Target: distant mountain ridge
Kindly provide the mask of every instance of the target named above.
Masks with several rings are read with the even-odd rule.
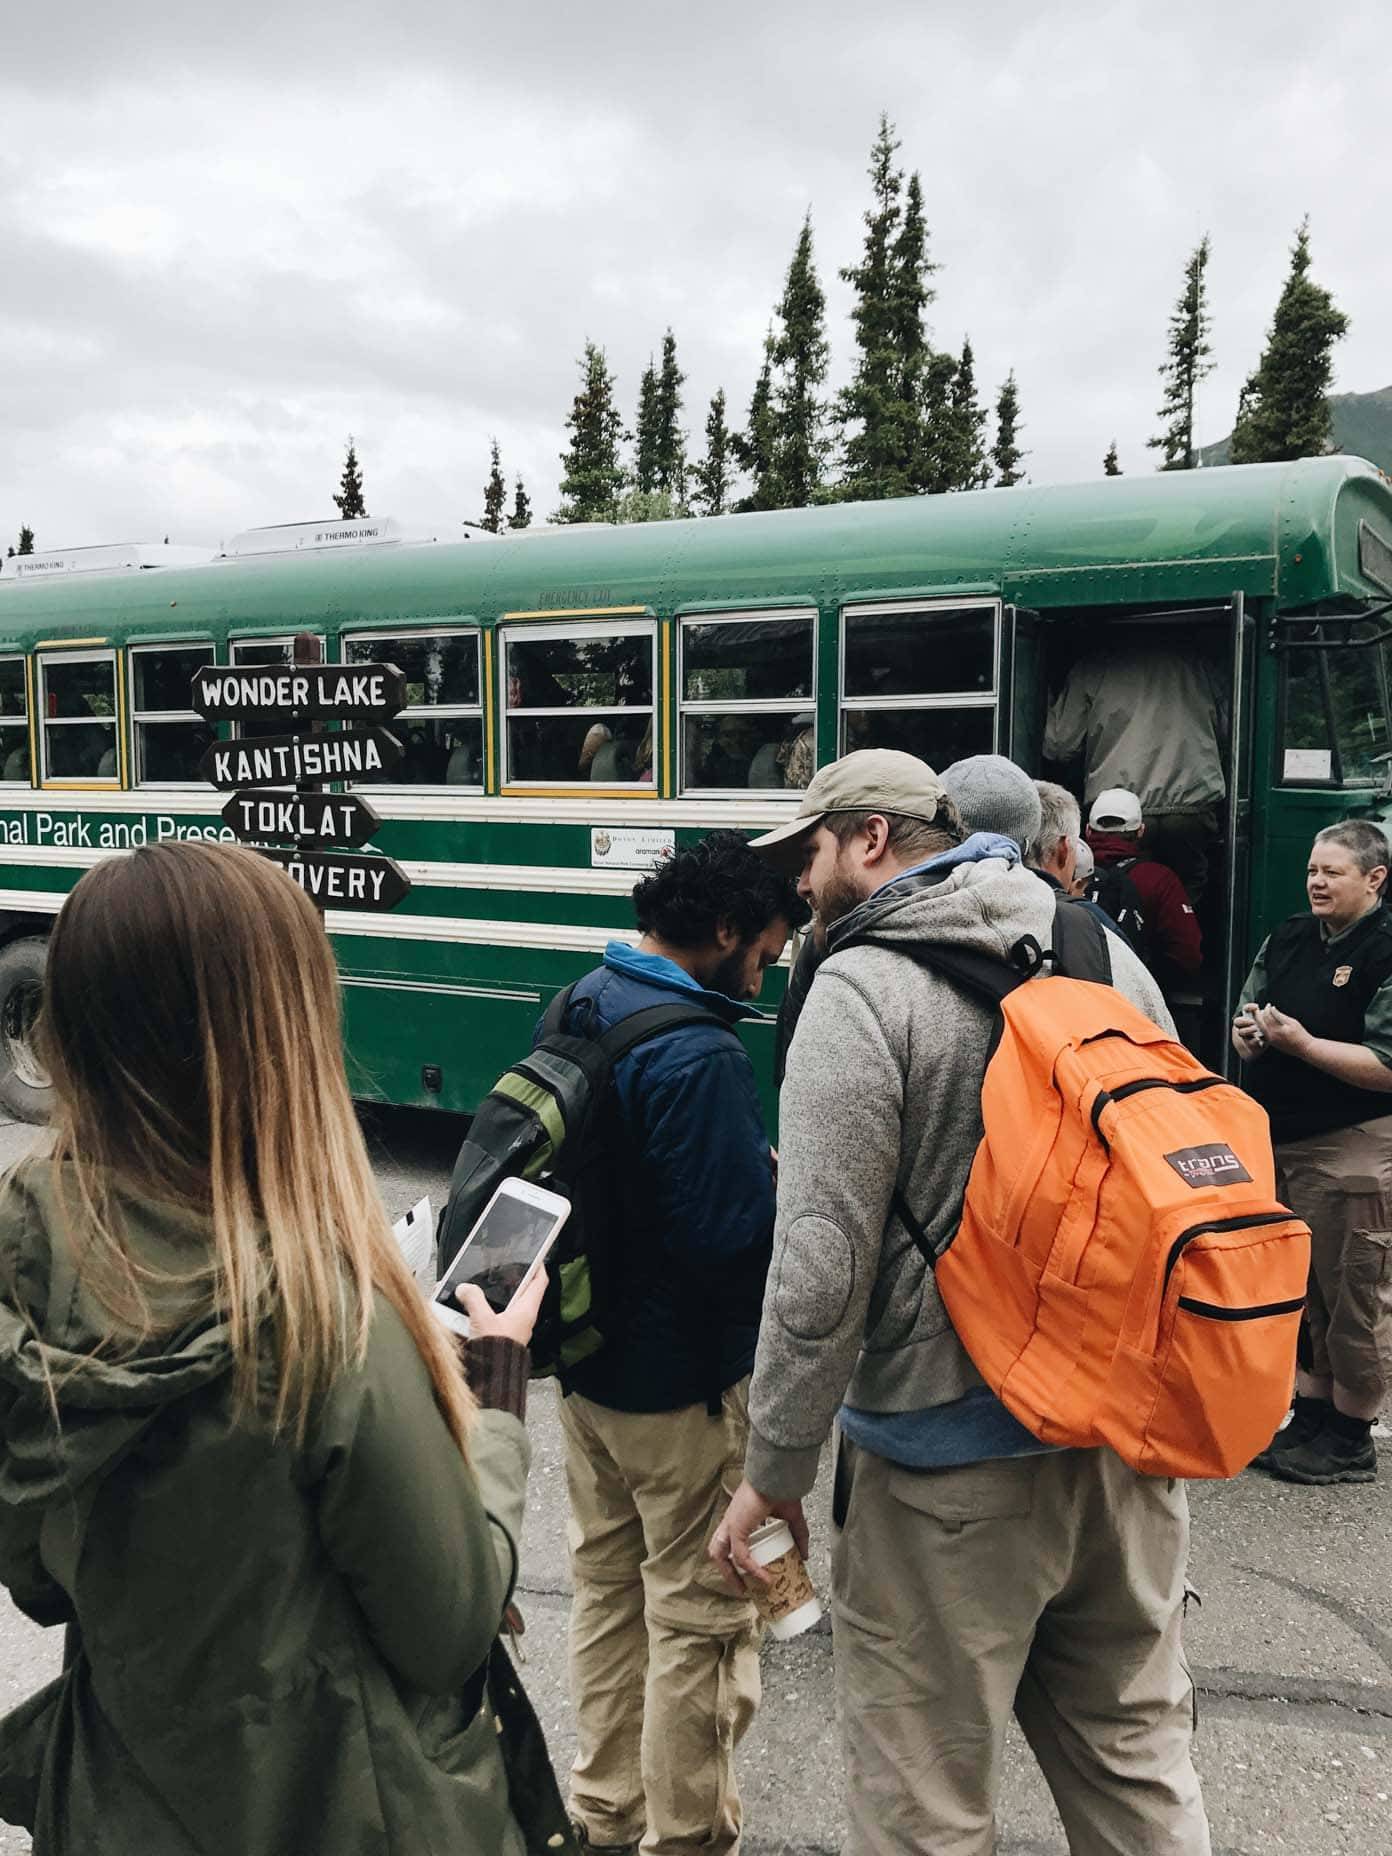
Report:
[[[1392,386],[1366,393],[1330,395],[1334,450],[1339,453],[1362,457],[1392,476]],[[1218,443],[1202,448],[1200,456],[1204,466],[1228,464],[1231,440],[1231,435]]]

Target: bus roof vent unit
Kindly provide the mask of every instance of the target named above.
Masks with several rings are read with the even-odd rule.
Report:
[[[401,524],[391,518],[362,518],[358,519],[325,519],[249,529],[238,533],[227,543],[224,552],[228,559],[245,558],[301,552],[331,552],[388,544],[399,544],[407,539]]]
[[[155,542],[95,545],[13,557],[0,561],[0,571],[6,579],[19,581],[98,571],[135,570],[186,567],[205,564],[216,558],[215,551],[207,548]]]

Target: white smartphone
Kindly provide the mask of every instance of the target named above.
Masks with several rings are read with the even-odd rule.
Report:
[[[471,1282],[481,1289],[492,1308],[502,1313],[538,1270],[569,1215],[570,1202],[559,1194],[511,1177],[502,1182],[437,1285],[432,1303],[437,1314],[453,1331],[467,1337],[470,1331],[469,1320],[455,1298],[456,1289]]]

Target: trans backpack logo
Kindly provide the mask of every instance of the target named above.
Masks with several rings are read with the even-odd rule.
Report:
[[[1250,1183],[1252,1177],[1230,1147],[1223,1143],[1212,1143],[1178,1150],[1164,1155],[1165,1160],[1191,1189],[1226,1186],[1239,1183]]]

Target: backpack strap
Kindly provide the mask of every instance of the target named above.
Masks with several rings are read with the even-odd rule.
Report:
[[[595,1041],[605,1060],[611,1067],[640,1044],[667,1031],[686,1025],[712,1025],[734,1037],[733,1028],[712,1011],[702,1006],[675,1003],[642,1008],[620,1020]]]
[[[901,944],[892,948],[958,985],[998,1011],[1003,1000],[1037,971],[1052,954],[1053,973],[1065,977],[1111,983],[1111,967],[1105,929],[1072,899],[1060,892],[1055,897],[1052,950],[1042,952],[1033,937],[1026,937],[1012,952],[1012,961],[937,944]],[[897,1185],[891,1199],[891,1211],[897,1216],[930,1269],[934,1271],[939,1254]],[[838,945],[836,952],[857,945],[886,945],[870,935],[860,935]],[[992,1055],[999,1035],[999,1026],[991,1047]]]
[[[1078,899],[1060,893],[1055,896],[1053,970],[1057,975],[1111,985],[1113,978],[1108,932],[1089,910],[1081,906]]]
[[[540,1037],[550,1037],[562,1033],[564,1020],[570,1006],[577,982],[573,982],[553,997],[542,1018],[540,1028]]]

